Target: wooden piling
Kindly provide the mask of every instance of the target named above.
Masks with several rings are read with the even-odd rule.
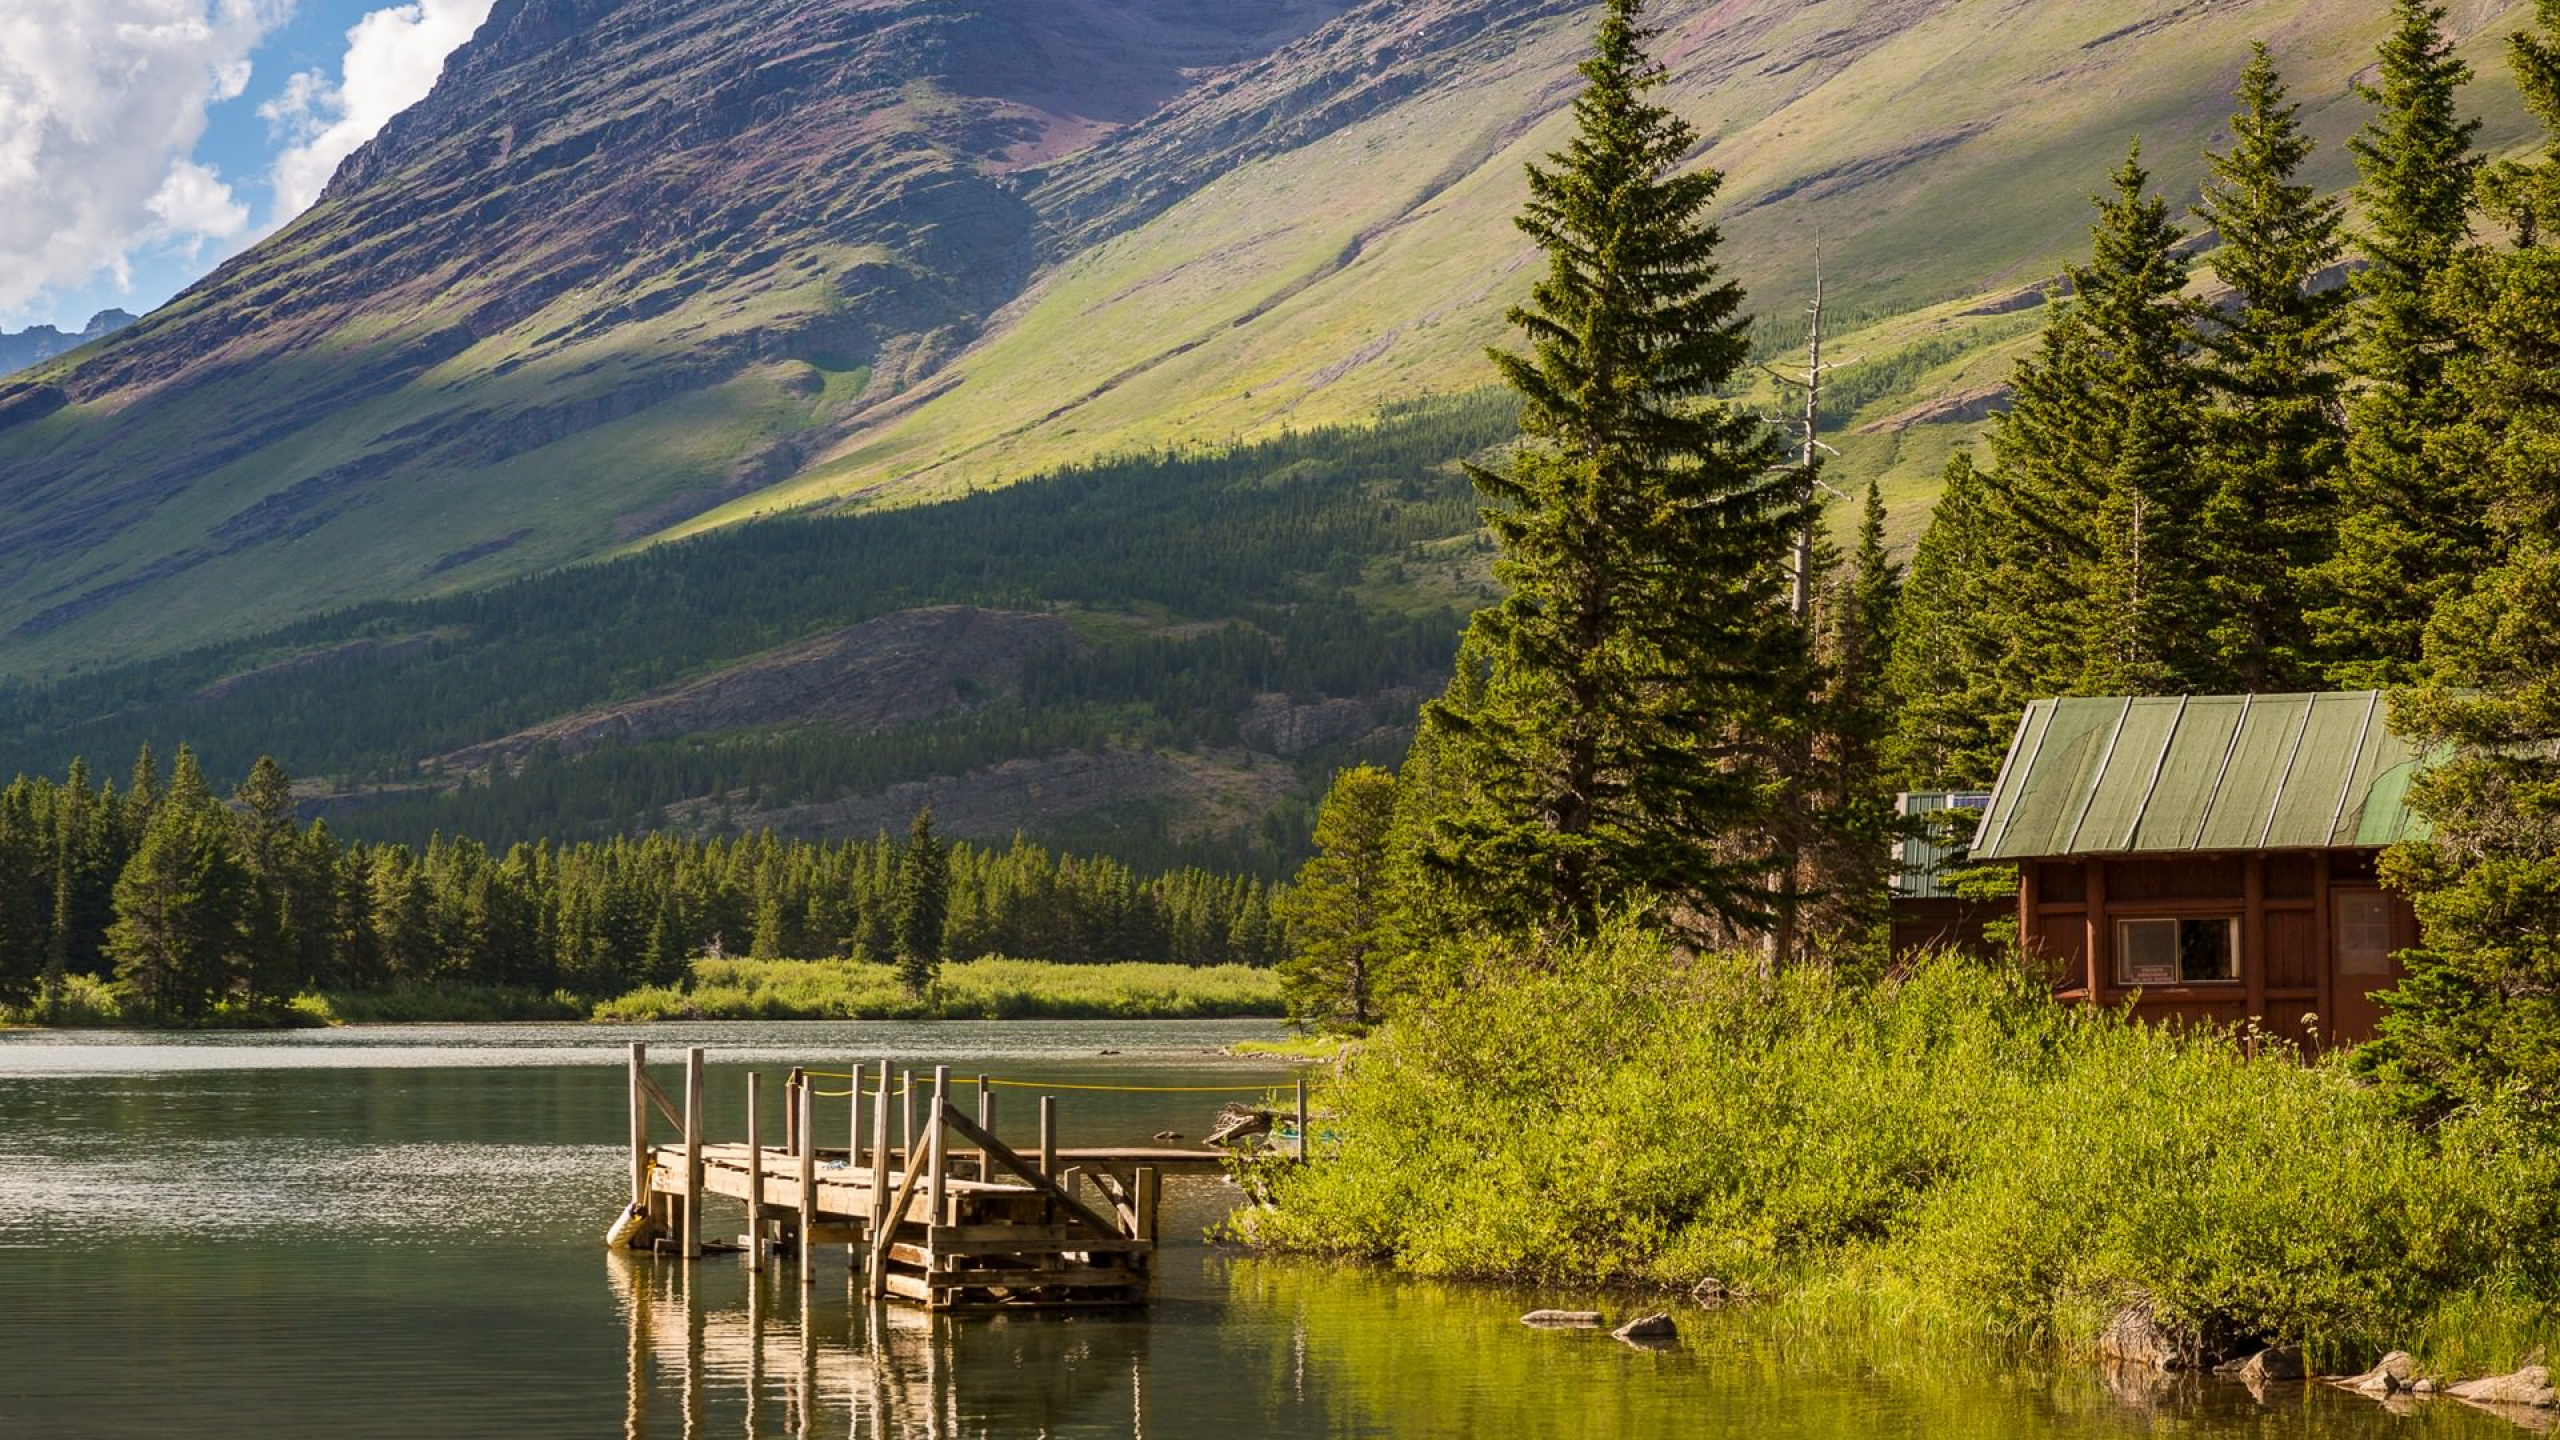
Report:
[[[1295,1159],[1302,1164],[1309,1156],[1307,1084],[1303,1077],[1296,1081],[1295,1094]]]
[[[1040,1171],[1044,1177],[1054,1178],[1056,1170],[1054,1121],[1055,1101],[1053,1096],[1043,1095],[1039,1101],[1038,1146]]]
[[[685,1117],[685,1186],[682,1204],[684,1256],[689,1259],[699,1259],[703,1253],[701,1227],[704,1174],[703,1152],[704,1136],[703,1050],[698,1046],[687,1050]]]
[[[912,1070],[900,1070],[901,1121],[899,1150],[912,1153],[915,1147],[916,1127],[914,1076]]]
[[[629,1079],[632,1206],[645,1211],[650,1198],[649,1187],[650,1150],[645,1045],[641,1042],[632,1042],[629,1047]]]
[[[814,1237],[817,1213],[816,1149],[814,1142],[814,1087],[804,1080],[798,1092],[797,1128],[801,1143],[797,1153],[797,1255],[802,1286],[814,1284]]]
[[[801,1150],[805,1137],[800,1125],[801,1115],[799,1096],[807,1083],[805,1067],[793,1067],[787,1074],[785,1091],[784,1120],[785,1126],[784,1153],[796,1156]]]
[[[763,1215],[762,1161],[760,1100],[761,1096],[761,1074],[751,1071],[747,1076],[747,1106],[746,1131],[748,1251],[751,1265],[760,1268],[766,1257]]]
[[[936,1066],[931,1096],[928,1129],[923,1139],[926,1147],[928,1192],[927,1227],[940,1227],[948,1224],[946,1213],[945,1117],[949,1074],[947,1066]]]
[[[870,1168],[870,1199],[869,1212],[871,1231],[876,1236],[886,1215],[889,1164],[888,1133],[890,1069],[885,1058],[878,1065],[878,1092],[874,1098],[873,1141]]]
[[[994,1093],[985,1074],[979,1074],[976,1083],[975,1119],[980,1130],[991,1135],[995,1133],[994,1119]],[[991,1161],[986,1151],[982,1149],[977,1152],[977,1178],[983,1181],[992,1179]]]

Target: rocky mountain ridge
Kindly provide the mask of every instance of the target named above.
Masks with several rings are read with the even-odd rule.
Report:
[[[78,332],[65,332],[50,324],[36,325],[14,332],[0,331],[0,376],[4,376],[111,334],[132,324],[138,318],[118,307],[97,312]]]
[[[1385,401],[1479,386],[1530,257],[1510,225],[1524,163],[1557,143],[1589,7],[1548,0],[502,0],[427,97],[349,159],[313,211],[108,342],[0,382],[0,666],[28,673],[160,652],[371,599],[448,593],[783,508],[940,499],[1086,456],[1358,418]],[[2078,246],[2086,196],[2137,131],[2172,196],[2187,192],[2250,37],[2275,44],[2327,149],[2321,179],[2345,180],[2338,143],[2361,118],[2347,90],[2380,24],[2357,0],[2139,0],[2122,7],[2036,6],[2020,0],[1667,0],[1654,11],[1672,101],[1698,124],[1726,186],[1728,255],[1782,339],[1818,226],[1841,314],[1860,317],[1869,353],[1941,356],[1857,418],[1917,417],[1846,442],[1907,501],[1982,407],[1930,402],[1979,392],[2020,330],[1999,309]],[[2518,4],[2469,0],[2456,13],[2494,145],[2523,131],[2495,49]]]

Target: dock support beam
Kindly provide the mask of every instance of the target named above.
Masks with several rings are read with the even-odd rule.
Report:
[[[649,1140],[648,1097],[646,1093],[646,1050],[643,1042],[632,1042],[629,1047],[629,1066],[631,1203],[634,1208],[645,1211],[650,1199],[649,1184],[651,1162]]]
[[[764,1232],[762,1159],[760,1103],[761,1097],[761,1075],[751,1071],[747,1076],[747,1094],[746,1145],[748,1178],[747,1190],[748,1248],[751,1267],[761,1268],[767,1255]]]
[[[936,1066],[930,1112],[931,1119],[926,1137],[928,1190],[927,1221],[928,1231],[945,1225],[946,1185],[945,1125],[943,1121],[948,1095],[949,1066]]]
[[[687,1259],[699,1259],[704,1252],[701,1231],[701,1199],[704,1177],[703,1149],[704,1131],[703,1050],[698,1046],[687,1050],[686,1070],[684,1155],[685,1161],[685,1187],[683,1199],[682,1223],[684,1254]]]
[[[869,1172],[871,1176],[870,1214],[870,1233],[877,1236],[887,1213],[889,1162],[888,1134],[890,1073],[888,1063],[884,1058],[878,1065],[878,1091],[874,1098],[873,1140]]]
[[[800,1144],[796,1155],[798,1188],[797,1203],[797,1253],[801,1282],[804,1287],[814,1284],[814,1235],[817,1203],[816,1150],[814,1142],[814,1087],[804,1080],[797,1094],[797,1132]],[[857,1103],[852,1107],[858,1116],[858,1075],[857,1071]]]

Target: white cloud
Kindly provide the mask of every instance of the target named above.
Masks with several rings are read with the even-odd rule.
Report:
[[[485,21],[493,0],[418,0],[368,13],[347,31],[348,48],[335,85],[317,70],[292,75],[283,91],[259,110],[293,144],[277,156],[271,174],[275,203],[273,219],[279,223],[298,214],[315,201],[342,160],[381,129],[391,117],[426,96],[440,74],[445,58]]]
[[[183,159],[174,162],[160,187],[145,206],[161,223],[167,238],[200,245],[203,240],[232,238],[247,228],[249,209],[237,199],[215,169]]]
[[[0,316],[12,315],[49,288],[78,286],[105,272],[123,279],[138,247],[162,242],[191,246],[239,234],[247,217],[216,174],[188,159],[205,126],[207,106],[245,87],[251,49],[285,16],[290,0],[77,0],[0,6]]]

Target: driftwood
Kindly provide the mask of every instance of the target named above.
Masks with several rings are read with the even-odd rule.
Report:
[[[1228,1146],[1238,1144],[1251,1137],[1266,1136],[1271,1133],[1275,1119],[1274,1112],[1231,1102],[1220,1111],[1206,1137],[1206,1143],[1213,1146]]]

